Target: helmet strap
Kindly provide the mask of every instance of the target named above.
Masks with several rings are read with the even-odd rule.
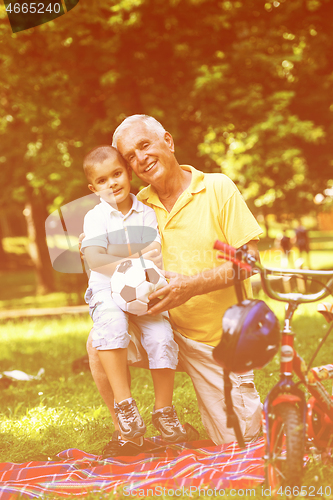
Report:
[[[238,418],[234,410],[233,405],[231,393],[232,387],[232,383],[229,376],[230,372],[224,369],[224,388],[226,408],[227,420],[227,426],[228,428],[232,427],[234,430],[238,445],[241,448],[245,448],[245,444],[243,436],[240,427]]]
[[[234,285],[238,303],[239,305],[244,299],[244,295],[243,291],[242,284],[239,274],[240,272],[240,268],[234,262],[233,267],[234,281]]]
[[[229,375],[231,371],[224,369],[224,388],[226,408],[227,422],[227,428],[233,428],[237,441],[239,448],[245,448],[245,444],[243,436],[240,428],[239,421],[237,415],[234,410],[232,398],[231,394],[232,388],[232,383]],[[239,273],[240,273],[240,269],[237,264],[233,263],[234,281],[234,285],[237,298],[238,304],[241,304],[244,299],[242,285]],[[236,253],[236,258],[241,260],[242,256],[242,251],[238,250]]]

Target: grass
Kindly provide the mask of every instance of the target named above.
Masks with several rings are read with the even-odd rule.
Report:
[[[16,237],[7,237],[2,240],[5,252],[12,254],[21,255],[28,254],[29,250],[29,238],[26,236],[20,236]]]
[[[87,280],[86,275],[82,274],[64,274],[54,271],[55,291],[44,295],[37,295],[37,280],[36,273],[28,253],[29,241],[27,237],[8,237],[3,239],[4,250],[8,253],[8,260],[6,269],[0,269],[0,278],[2,285],[0,292],[0,309],[18,309],[52,307],[60,307],[62,306],[84,304],[84,293],[86,288]]]
[[[0,355],[0,372],[17,369],[33,375],[41,368],[46,368],[43,379],[29,382],[14,382],[6,388],[4,379],[0,379],[1,394],[0,407],[1,421],[0,425],[1,439],[0,462],[6,461],[19,463],[31,460],[48,460],[66,448],[78,448],[97,455],[112,436],[113,426],[107,410],[99,396],[89,371],[83,370],[73,371],[73,362],[85,354],[85,342],[92,323],[85,314],[47,319],[41,317],[30,320],[17,320],[0,323],[1,350]],[[295,315],[294,328],[297,333],[296,346],[300,354],[308,361],[312,353],[327,330],[327,325],[315,310],[315,304],[301,308]],[[176,373],[174,400],[176,408],[181,420],[189,422],[199,430],[201,438],[207,437],[201,422],[191,381],[186,374]],[[133,393],[147,426],[147,436],[155,435],[155,431],[150,421],[150,415],[153,405],[153,389],[150,372],[140,369],[132,369]],[[255,372],[256,385],[263,401],[267,393],[278,380],[279,372],[279,361],[277,356],[269,365]],[[333,468],[313,461],[306,468],[303,485],[333,485]],[[329,362],[327,353],[333,353],[333,334],[318,355],[316,365]],[[269,305],[274,308],[281,320],[283,315],[283,304],[274,304],[268,299]],[[93,500],[113,498],[113,495],[94,494],[84,498]],[[256,498],[267,498],[258,487]],[[198,494],[193,493],[193,498],[199,498]],[[117,498],[127,498],[120,494]]]
[[[0,371],[20,370],[35,376],[40,368],[45,368],[45,375],[40,381],[14,382],[6,389],[3,378],[0,403],[2,443],[0,454],[0,462],[9,461],[20,462],[35,459],[44,460],[69,447],[79,448],[97,455],[112,436],[112,423],[107,410],[99,396],[89,371],[83,370],[75,374],[72,367],[73,362],[85,354],[85,342],[91,326],[91,320],[84,315],[48,319],[42,318],[20,321],[11,321],[0,324],[1,351],[0,360]],[[147,436],[155,434],[150,418],[154,399],[150,374],[147,370],[132,369],[133,395],[138,400],[139,408],[148,426]],[[206,436],[201,423],[194,411],[196,407],[195,396],[188,375],[178,373],[176,377],[175,401],[179,412],[187,421],[200,428],[202,435]]]
[[[56,277],[57,281],[56,284],[58,291],[42,295],[37,295],[36,292],[37,285],[35,271],[29,269],[20,271],[0,271],[0,278],[2,285],[0,292],[0,309],[16,309],[39,308],[71,306],[81,304],[85,304],[84,299],[84,294],[87,283],[86,275],[62,275],[57,272]]]
[[[59,452],[68,448],[78,448],[97,455],[112,436],[113,427],[108,412],[96,389],[90,373],[83,368],[78,371],[73,370],[73,362],[86,354],[85,344],[91,325],[89,317],[85,315],[78,315],[0,322],[0,372],[17,369],[33,375],[41,368],[45,368],[45,374],[42,379],[29,382],[14,382],[8,387],[5,378],[0,378],[1,397],[0,402],[0,462],[21,462],[52,459]],[[42,296],[35,296],[36,285],[34,272],[28,268],[21,272],[1,272],[2,287],[0,293],[0,308],[54,307],[83,303],[84,279],[80,281],[74,276],[61,276],[59,292]],[[296,347],[307,362],[327,329],[327,324],[315,311],[316,305],[303,306],[296,312],[293,324],[297,334]],[[199,430],[201,439],[207,437],[198,412],[194,389],[188,376],[182,373],[176,373],[174,401],[181,420],[189,422]],[[149,372],[139,369],[132,369],[132,391],[147,426],[147,436],[155,435],[155,431],[149,420],[153,405],[153,386]],[[313,268],[333,268],[333,234],[315,232],[311,233],[312,239],[311,263]],[[303,486],[331,486],[333,482],[333,468],[316,462],[314,457],[307,466],[303,481]],[[255,372],[256,385],[263,402],[268,392],[279,379],[279,361],[277,357],[269,365]],[[279,267],[282,255],[264,239],[261,243],[261,253],[264,264]],[[333,352],[333,333],[316,359],[315,365],[329,363],[328,354]],[[265,300],[278,315],[282,322],[284,305],[271,301],[260,292],[258,297]],[[25,242],[12,239],[8,248],[16,248],[18,255],[24,255]],[[101,493],[84,496],[86,500],[108,499],[114,496]],[[258,486],[255,498],[267,499]],[[119,493],[117,499],[128,498]],[[193,493],[192,498],[199,498],[198,493]],[[330,390],[332,383],[325,383]],[[160,498],[173,498],[167,495]]]

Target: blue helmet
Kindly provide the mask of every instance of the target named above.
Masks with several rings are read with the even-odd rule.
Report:
[[[278,320],[272,310],[262,300],[251,300],[247,299],[238,304],[227,309],[223,317],[222,324],[223,335],[221,341],[214,349],[213,356],[217,363],[221,365],[224,369],[237,373],[242,373],[252,369],[261,368],[269,362],[279,350],[280,338],[280,328]]]

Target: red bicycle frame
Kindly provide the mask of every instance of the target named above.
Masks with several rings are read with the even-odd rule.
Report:
[[[218,256],[232,262],[252,274],[255,270],[260,273],[263,290],[271,299],[287,302],[284,326],[282,333],[281,346],[280,380],[267,395],[263,407],[263,430],[266,437],[266,459],[270,461],[270,424],[274,417],[272,409],[282,403],[290,403],[299,407],[303,421],[304,439],[306,431],[306,423],[311,428],[311,412],[316,412],[329,431],[327,434],[333,434],[333,399],[324,387],[321,381],[333,378],[333,365],[331,364],[309,369],[304,361],[297,353],[294,348],[294,334],[291,328],[291,322],[294,312],[300,304],[318,301],[331,293],[333,282],[333,271],[293,270],[283,270],[275,268],[265,268],[250,255],[246,251],[246,245],[239,250],[217,240],[214,245],[215,249],[222,251],[224,255]],[[273,289],[269,276],[276,274],[308,278],[328,277],[330,281],[317,293],[305,295],[301,293],[282,293]],[[307,404],[303,392],[292,379],[293,373],[295,373],[313,396]],[[319,433],[312,428],[312,436],[318,437]],[[324,440],[320,439],[316,441],[324,445]]]

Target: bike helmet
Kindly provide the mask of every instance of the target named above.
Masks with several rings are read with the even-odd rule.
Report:
[[[262,300],[253,300],[245,299],[241,303],[228,308],[223,317],[222,324],[223,335],[221,341],[215,348],[213,352],[213,356],[217,363],[221,365],[224,369],[237,373],[242,373],[252,369],[260,368],[267,364],[274,356],[278,352],[280,341],[280,329],[278,320],[272,310]]]

